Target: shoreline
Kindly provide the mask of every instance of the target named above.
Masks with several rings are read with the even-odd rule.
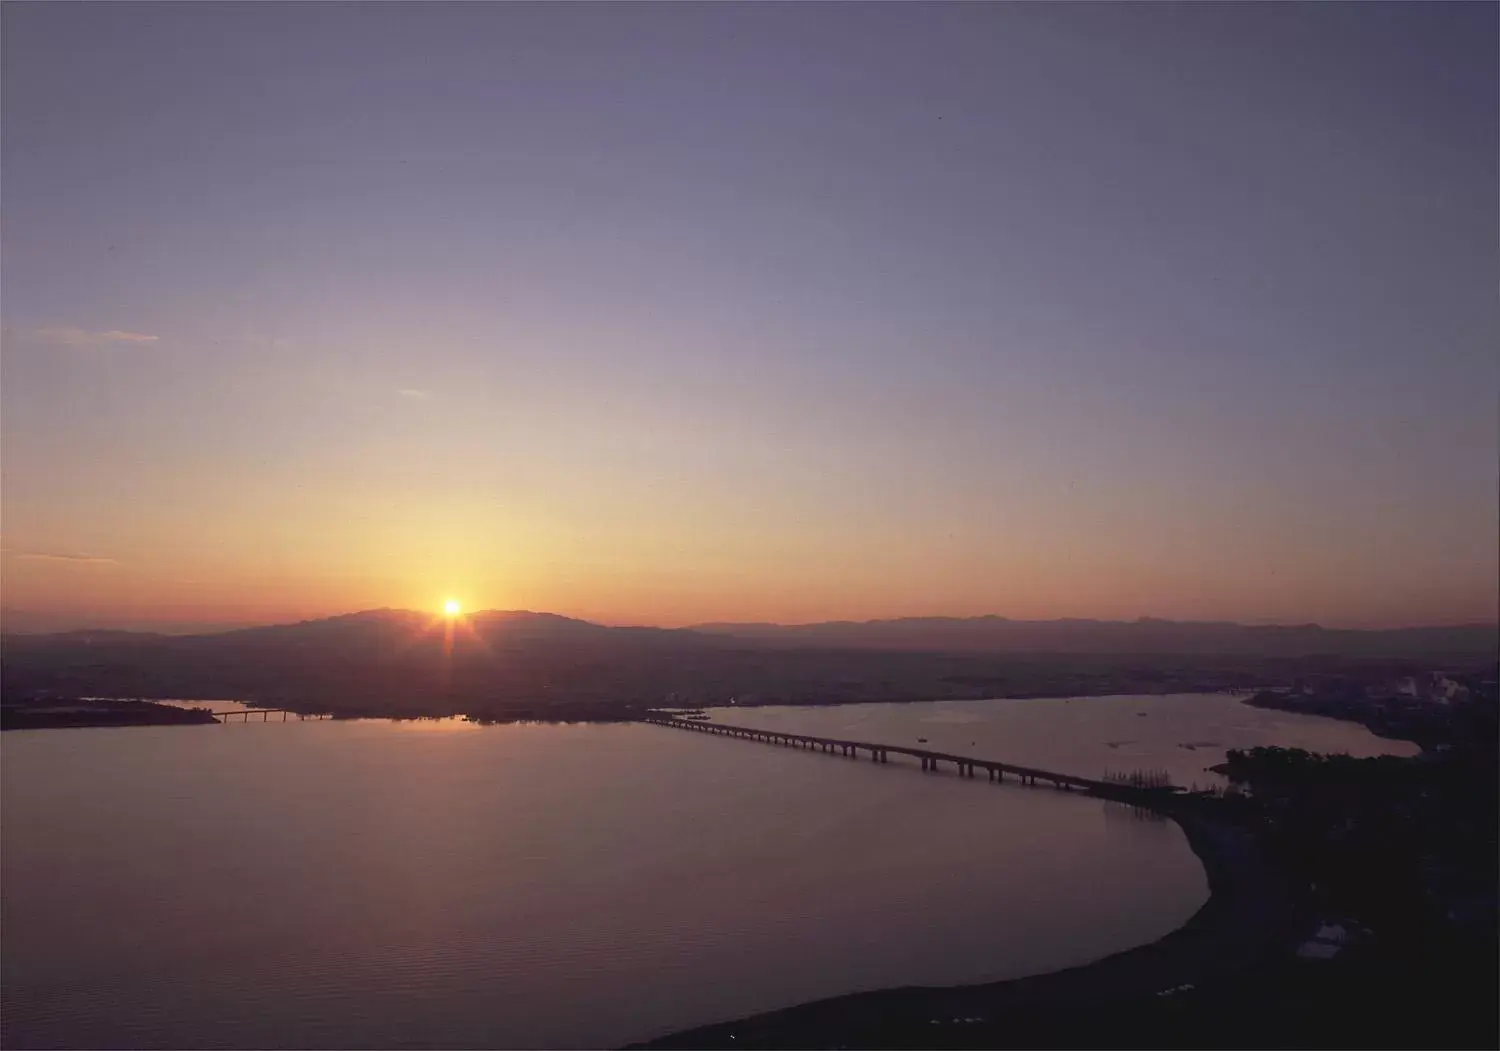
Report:
[[[147,726],[173,726],[217,724],[218,720],[209,709],[186,707],[143,700],[92,700],[66,704],[46,705],[6,705],[0,708],[0,731],[9,731]]]
[[[1252,969],[1292,943],[1296,919],[1281,876],[1267,863],[1247,831],[1177,800],[1149,807],[1178,824],[1203,867],[1209,886],[1209,899],[1180,927],[1149,943],[1066,969],[990,983],[948,987],[902,987],[846,994],[680,1031],[628,1045],[625,1050],[656,1048],[886,1047],[958,1042],[968,1046],[995,1046],[981,1039],[991,1025],[1021,1039],[1025,1021],[1054,1020],[1058,1012],[1068,1012],[1075,1021],[1093,1009],[1147,1003],[1164,994]],[[1034,1044],[1038,1035],[1025,1032],[1024,1041]],[[1068,1044],[1068,1033],[1054,1034]]]

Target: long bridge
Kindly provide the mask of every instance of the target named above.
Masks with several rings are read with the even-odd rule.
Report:
[[[867,752],[873,762],[887,763],[890,755],[902,755],[919,759],[922,771],[937,771],[945,764],[951,765],[961,777],[975,777],[978,770],[985,770],[991,782],[1004,782],[1007,773],[1025,785],[1049,784],[1060,790],[1080,790],[1094,795],[1132,803],[1170,798],[1174,790],[1170,788],[1145,788],[1093,779],[1005,762],[916,748],[760,729],[652,714],[641,721],[655,725],[858,758]]]
[[[248,723],[252,715],[260,714],[263,722],[268,721],[269,715],[279,713],[281,717],[280,721],[286,721],[289,715],[296,715],[299,720],[317,719],[326,719],[331,717],[329,713],[311,713],[293,712],[287,709],[275,708],[260,708],[218,712],[212,713],[219,717],[218,722],[227,723],[236,717]]]

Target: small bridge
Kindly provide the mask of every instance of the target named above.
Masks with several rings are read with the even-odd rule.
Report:
[[[919,760],[923,771],[937,771],[945,764],[950,764],[961,777],[975,777],[977,770],[985,770],[991,782],[1004,782],[1007,773],[1024,785],[1048,784],[1059,790],[1079,790],[1097,796],[1135,804],[1172,797],[1172,788],[1141,788],[997,761],[915,748],[758,729],[666,716],[647,716],[642,721],[650,724],[720,736],[732,737],[856,758],[867,753],[873,762],[886,763],[891,754],[909,756]]]
[[[330,713],[316,713],[310,714],[275,708],[264,708],[260,709],[246,709],[239,711],[216,712],[220,722],[226,724],[237,718],[244,722],[251,722],[251,716],[258,714],[262,716],[261,722],[268,721],[269,715],[279,713],[281,717],[280,721],[287,721],[289,715],[295,715],[298,720],[318,720],[331,718]]]

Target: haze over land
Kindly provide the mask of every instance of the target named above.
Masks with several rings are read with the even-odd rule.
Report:
[[[322,620],[188,637],[117,631],[4,637],[6,696],[224,698],[349,714],[468,715],[484,718],[629,718],[655,706],[724,703],[826,703],[1119,693],[1157,693],[1265,686],[1312,673],[1403,674],[1440,662],[1455,669],[1493,664],[1499,643],[1493,626],[1378,632],[1326,631],[1315,626],[1276,628],[1212,624],[1066,622],[1016,623],[993,618],[815,625],[787,628],[705,626],[704,630],[608,627],[545,613],[497,610],[450,618],[411,610],[373,610]]]
[[[607,623],[797,622],[920,615],[1198,619],[1393,627],[1493,620],[1500,588],[1496,546],[1497,145],[1494,5],[292,5],[6,4],[4,10],[4,601],[36,627],[202,628],[280,622],[382,606],[546,609]]]

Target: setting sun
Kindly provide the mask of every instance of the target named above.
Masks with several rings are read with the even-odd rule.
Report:
[[[461,606],[459,602],[453,599],[446,599],[443,604],[443,610],[444,614],[450,617],[454,617],[460,614],[461,610]]]

